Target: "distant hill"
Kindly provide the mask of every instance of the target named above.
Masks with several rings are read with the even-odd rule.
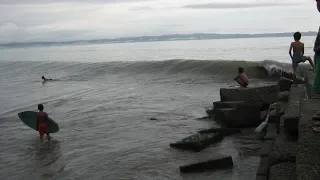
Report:
[[[274,33],[252,34],[226,34],[204,33],[182,34],[173,34],[169,35],[151,36],[128,37],[109,39],[86,40],[66,41],[36,42],[20,42],[14,43],[0,44],[0,47],[16,47],[39,46],[55,46],[64,45],[87,44],[94,44],[117,43],[140,42],[166,41],[191,40],[214,39],[223,39],[246,38],[254,38],[277,37],[288,37],[294,34],[291,32],[287,32],[283,33]],[[310,31],[308,32],[302,32],[303,36],[316,36],[317,32]]]

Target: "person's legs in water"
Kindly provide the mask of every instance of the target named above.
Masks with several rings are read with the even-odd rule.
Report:
[[[39,131],[40,137],[42,140],[45,133],[47,137],[49,140],[51,138],[49,132],[49,130],[47,124],[40,124],[39,127]]]

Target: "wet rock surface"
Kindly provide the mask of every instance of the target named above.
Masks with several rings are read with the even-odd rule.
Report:
[[[179,149],[187,150],[191,150],[197,152],[198,152],[212,144],[220,141],[223,139],[223,135],[219,133],[207,133],[205,134],[195,134],[185,138],[175,143],[171,143],[170,146],[171,147]]]
[[[233,167],[233,161],[231,156],[225,156],[227,157],[216,158],[218,159],[213,159],[206,161],[194,163],[186,165],[180,166],[180,172],[186,173],[189,172],[203,172],[207,170],[221,169]]]
[[[237,128],[212,128],[208,129],[202,130],[197,133],[201,134],[214,133],[219,133],[224,136],[226,136],[234,134],[241,133],[241,129]]]

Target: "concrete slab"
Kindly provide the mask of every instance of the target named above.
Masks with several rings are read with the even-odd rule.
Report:
[[[256,180],[268,180],[268,177],[266,176],[262,176],[258,175],[260,176],[256,176]]]
[[[268,157],[262,157],[260,158],[260,162],[257,172],[257,176],[268,176],[269,166],[269,164]]]
[[[305,98],[306,97],[305,86],[303,85],[299,85],[296,87],[292,87],[290,92],[290,96],[287,110],[285,111],[284,118],[284,129],[290,134],[296,136],[298,133],[298,126],[300,117],[299,106],[300,100]]]
[[[320,108],[320,101],[316,99],[305,100],[301,101],[300,111],[301,113],[301,118],[299,124],[299,135],[297,145],[296,167],[297,175],[297,180],[307,180],[311,179],[312,180],[317,178],[320,174],[320,133],[315,133],[311,130],[313,123],[312,116],[315,112],[319,112]]]
[[[219,158],[206,161],[194,163],[192,164],[181,166],[180,167],[180,172],[186,173],[189,172],[202,172],[206,170],[228,168],[233,166],[233,161],[231,156],[227,156],[225,157]]]
[[[261,148],[260,153],[260,157],[264,157],[269,156],[270,153],[273,147],[273,145],[274,141],[272,140],[266,140]]]
[[[269,170],[269,180],[295,180],[296,178],[296,167],[295,163],[287,162],[285,163],[283,163],[272,166]]]
[[[271,166],[278,163],[285,162],[289,162],[287,161],[293,162],[296,160],[296,156],[297,142],[295,141],[291,141],[287,139],[285,134],[283,133],[285,132],[280,132],[280,133],[276,138],[271,151],[269,154],[268,159],[269,157],[269,165]]]
[[[277,101],[278,99],[279,86],[278,85],[260,86],[256,86],[250,85],[250,87],[244,88],[222,88],[220,89],[220,93],[221,101],[250,101],[259,102],[263,103],[270,104]]]

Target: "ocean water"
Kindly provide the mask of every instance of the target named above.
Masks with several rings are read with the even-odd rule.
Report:
[[[224,140],[198,153],[183,151],[170,148],[169,144],[205,128],[217,126],[213,121],[196,119],[206,116],[205,109],[212,106],[212,102],[219,100],[219,88],[237,85],[231,80],[236,74],[238,66],[243,66],[248,74],[252,84],[276,83],[264,73],[263,68],[270,71],[273,67],[290,71],[290,61],[288,53],[291,38],[259,38],[255,39],[233,39],[157,42],[66,46],[39,47],[0,49],[0,132],[1,137],[0,156],[0,179],[151,179],[167,180],[198,179],[204,180],[208,179],[237,180],[254,179],[259,160],[258,154],[261,142],[257,141],[252,129],[245,129],[243,134],[224,138]],[[52,134],[53,140],[40,141],[37,132],[24,125],[17,116],[20,111],[36,110],[38,102],[44,104],[45,110],[60,126],[60,132]],[[192,162],[217,157],[223,155],[232,155],[235,166],[231,169],[192,174],[180,174],[179,166]],[[306,54],[312,55],[313,37],[305,37]],[[57,80],[44,83],[40,82],[43,75]],[[149,120],[153,117],[158,120]]]

